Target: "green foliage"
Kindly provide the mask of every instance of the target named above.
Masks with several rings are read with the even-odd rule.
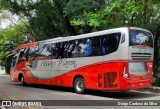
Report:
[[[77,15],[90,11],[92,11],[98,8],[101,4],[101,0],[85,0],[79,1],[81,0],[69,0],[66,5],[64,9],[64,12],[66,16],[71,15],[71,16],[75,15],[73,16]]]
[[[22,43],[23,43],[24,39],[24,33],[19,30],[21,29],[22,31],[22,27],[24,32],[24,30],[23,25],[19,25],[17,26],[11,26],[6,29],[0,31],[0,64],[3,65],[5,64],[5,58],[13,49],[15,47]]]
[[[85,25],[85,22],[81,20],[73,20],[72,19],[71,24],[76,26],[81,25]]]

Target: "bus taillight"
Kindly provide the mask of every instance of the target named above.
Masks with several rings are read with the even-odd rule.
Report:
[[[123,77],[127,79],[130,79],[128,68],[128,66],[125,66],[123,70]]]

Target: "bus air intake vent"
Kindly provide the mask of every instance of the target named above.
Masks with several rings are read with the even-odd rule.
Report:
[[[149,53],[131,53],[131,58],[134,60],[150,60],[151,59],[151,55],[153,54]]]
[[[115,72],[108,72],[104,73],[104,88],[113,88],[117,87],[117,82],[116,84],[117,78],[117,73]]]

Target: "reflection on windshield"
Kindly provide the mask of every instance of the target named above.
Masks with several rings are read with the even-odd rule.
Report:
[[[152,47],[153,47],[153,42],[152,35],[148,32],[139,30],[135,30],[132,29],[129,31],[130,41],[129,45],[131,46],[134,45],[146,45]]]

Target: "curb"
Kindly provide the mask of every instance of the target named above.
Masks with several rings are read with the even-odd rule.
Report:
[[[0,71],[0,75],[5,75],[7,73],[1,73]]]
[[[10,74],[4,73],[0,73],[0,75],[8,75]]]
[[[156,90],[160,90],[160,87],[155,86],[151,86],[148,88]]]

